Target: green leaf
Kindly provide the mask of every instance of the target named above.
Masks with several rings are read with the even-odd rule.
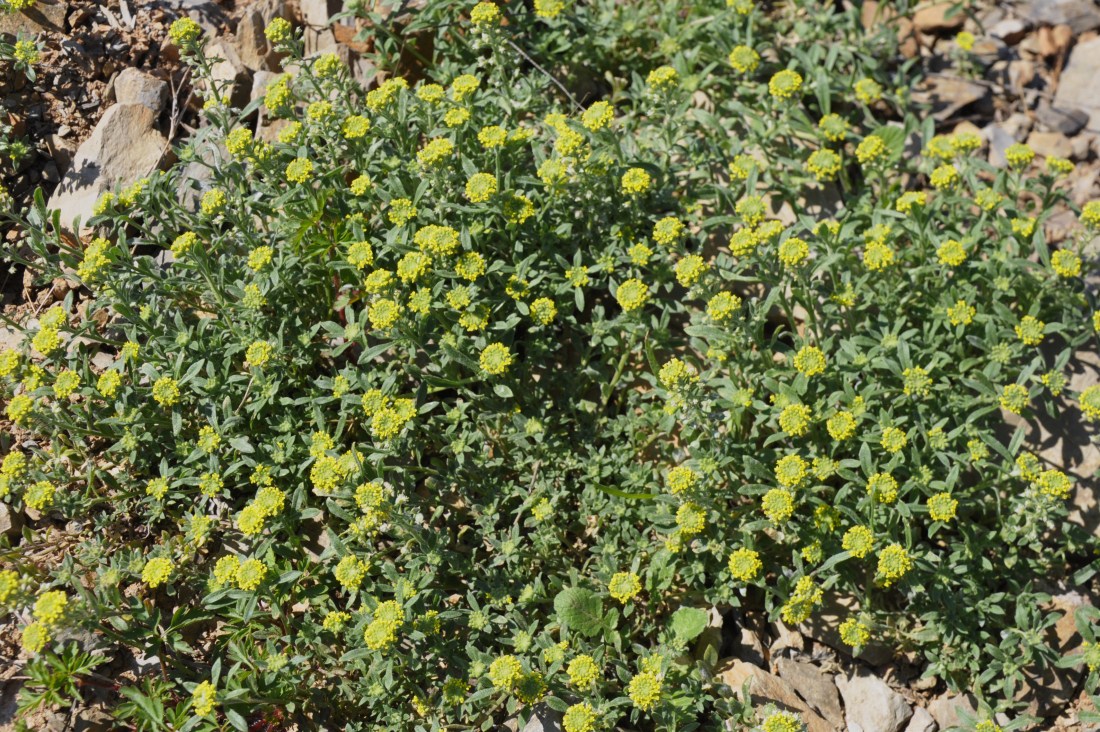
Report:
[[[630,493],[617,488],[594,483],[593,485],[602,492],[621,498],[631,500],[652,500],[658,497],[658,493]]]
[[[705,630],[708,619],[707,612],[701,608],[681,607],[671,616],[670,628],[674,635],[684,642],[688,642],[695,638]]]
[[[244,717],[234,710],[226,708],[225,713],[227,720],[233,728],[242,732],[247,732],[248,728],[247,722]]]
[[[602,599],[593,591],[582,588],[568,588],[558,593],[554,601],[554,607],[561,624],[585,636],[593,636],[601,631],[603,611]]]
[[[242,453],[247,454],[254,452],[254,449],[246,437],[235,437],[228,440],[229,445],[236,450]]]

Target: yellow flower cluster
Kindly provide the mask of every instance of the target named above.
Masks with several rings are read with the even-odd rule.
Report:
[[[166,582],[174,570],[175,566],[171,559],[164,557],[154,557],[147,561],[142,571],[142,581],[151,588],[155,588]]]
[[[810,576],[803,576],[798,579],[786,603],[781,610],[781,617],[785,623],[796,625],[801,623],[809,618],[814,608],[821,603],[823,596],[823,591]]]
[[[612,597],[620,602],[625,603],[637,595],[642,589],[640,577],[632,572],[619,572],[612,577],[608,584],[608,589],[609,593]]]
[[[739,548],[730,554],[728,561],[728,567],[731,574],[735,579],[741,582],[751,582],[757,577],[762,569],[763,565],[757,552],[746,548]]]

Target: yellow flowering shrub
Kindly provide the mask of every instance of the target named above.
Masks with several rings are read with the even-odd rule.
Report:
[[[251,115],[204,91],[201,136],[181,143],[178,165],[99,199],[86,246],[73,247],[39,206],[3,214],[24,236],[4,253],[46,283],[65,278],[73,292],[22,325],[25,342],[0,353],[0,398],[20,437],[0,463],[0,499],[26,515],[32,538],[65,526],[64,562],[44,567],[31,542],[14,544],[0,576],[0,609],[18,620],[20,644],[35,673],[77,648],[72,628],[162,660],[158,676],[119,681],[192,729],[240,728],[277,712],[356,731],[491,728],[543,701],[561,713],[566,731],[679,729],[748,712],[715,682],[714,660],[690,655],[711,607],[754,613],[798,627],[836,600],[859,605],[838,622],[838,653],[877,644],[900,649],[952,689],[988,688],[1010,710],[1020,669],[1052,654],[1020,645],[1050,625],[1043,583],[1087,574],[1097,545],[1067,520],[1077,487],[1073,466],[1046,466],[1026,439],[1034,416],[1069,409],[1100,422],[1100,387],[1079,387],[1068,364],[1100,328],[1084,289],[1089,233],[1100,229],[1100,201],[1081,207],[1080,228],[1056,246],[1047,241],[1039,202],[1070,206],[1062,161],[1033,172],[1033,150],[1013,145],[1007,172],[987,166],[972,133],[934,135],[917,110],[898,105],[916,69],[890,69],[897,35],[861,28],[858,5],[700,1],[671,12],[656,2],[536,0],[533,14],[513,3],[428,1],[407,11],[433,62],[405,76],[400,33],[371,37],[385,80],[365,89],[335,53],[305,58],[304,32],[279,18],[265,32],[286,68],[256,103],[280,131],[260,134]],[[213,72],[201,26],[178,20],[169,35],[197,79]],[[791,732],[800,724],[789,712],[757,710],[755,728]],[[844,197],[827,215],[804,204],[826,184],[842,186]],[[204,183],[187,176],[188,165],[225,147]],[[123,727],[134,706],[120,694],[108,706]],[[575,96],[589,74],[612,84]],[[580,28],[602,42],[573,43]]]

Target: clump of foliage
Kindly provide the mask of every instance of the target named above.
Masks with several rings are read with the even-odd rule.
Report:
[[[173,169],[103,197],[87,246],[73,246],[41,203],[11,215],[27,236],[9,255],[41,274],[81,286],[26,325],[26,347],[0,354],[0,375],[15,438],[0,468],[4,501],[83,532],[57,567],[33,561],[47,534],[29,531],[0,577],[0,604],[31,615],[21,634],[35,680],[24,706],[60,698],[69,678],[94,669],[66,633],[78,628],[161,663],[161,674],[124,688],[115,714],[140,729],[245,729],[253,722],[301,718],[350,730],[487,729],[541,701],[563,712],[567,732],[629,727],[668,730],[714,728],[730,718],[771,731],[799,729],[793,714],[745,708],[715,676],[719,649],[703,641],[709,608],[758,610],[793,626],[819,617],[828,602],[847,608],[834,641],[854,653],[873,642],[922,655],[929,673],[1010,713],[1023,667],[1052,660],[1042,632],[1056,620],[1043,589],[1087,563],[1095,543],[1065,519],[1072,480],[1022,448],[1029,417],[1076,402],[1088,417],[1100,417],[1100,393],[1067,391],[1066,363],[1100,326],[1082,287],[1081,237],[1051,252],[1041,222],[1065,195],[1059,180],[1073,166],[1015,146],[1003,171],[976,159],[977,137],[939,136],[905,109],[905,74],[884,64],[896,43],[889,32],[865,35],[856,12],[797,2],[768,15],[745,0],[680,4],[536,1],[534,17],[519,4],[429,2],[423,13],[437,56],[416,83],[396,75],[365,90],[334,55],[303,59],[299,34],[283,20],[266,30],[288,65],[261,100],[273,122],[257,136],[244,123],[257,105],[234,110],[211,82],[201,130]],[[620,29],[590,63],[610,72],[611,84],[577,108],[553,69],[577,67],[569,42],[588,23]],[[199,79],[212,67],[198,26],[182,19],[171,33]],[[920,157],[901,156],[913,135],[923,142]],[[1093,203],[1081,213],[1091,231],[1100,221]]]

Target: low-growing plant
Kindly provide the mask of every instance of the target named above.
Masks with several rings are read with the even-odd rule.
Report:
[[[38,78],[34,67],[40,58],[41,48],[35,40],[28,38],[20,38],[11,42],[4,38],[0,38],[0,60],[5,66],[21,73],[32,83]]]
[[[266,29],[289,68],[246,110],[227,107],[224,88],[209,84],[201,133],[179,151],[180,165],[103,197],[87,244],[74,245],[42,202],[9,216],[26,234],[9,258],[77,288],[26,323],[26,346],[0,354],[12,441],[0,469],[4,499],[40,522],[9,555],[17,567],[0,574],[0,604],[32,610],[21,636],[36,679],[73,650],[57,630],[77,626],[160,663],[159,677],[124,686],[115,715],[140,729],[239,729],[288,721],[347,729],[487,729],[541,701],[564,714],[564,729],[716,729],[732,718],[771,732],[798,729],[797,717],[770,708],[754,714],[718,679],[719,647],[705,641],[709,609],[759,611],[790,626],[820,620],[827,603],[842,610],[828,640],[856,654],[872,642],[924,657],[927,674],[982,695],[988,713],[1013,710],[1025,667],[1050,662],[1048,589],[1088,563],[1095,542],[1066,518],[1072,480],[1024,448],[1029,418],[1073,408],[1100,419],[1100,392],[1070,393],[1066,365],[1100,326],[1082,284],[1081,244],[1100,223],[1100,203],[1084,206],[1082,233],[1053,251],[1044,239],[1044,219],[1067,199],[1060,181],[1073,165],[1014,146],[1002,171],[976,158],[977,136],[938,136],[905,107],[910,68],[890,66],[892,32],[863,33],[857,12],[796,2],[770,15],[746,2],[570,4],[537,0],[534,18],[519,5],[427,3],[420,29],[437,34],[419,82],[395,76],[364,89],[334,54],[304,59],[301,36],[283,20]],[[599,100],[553,75],[577,64],[567,41],[586,22],[630,36],[624,15],[659,47],[605,50],[592,61],[612,77]],[[199,26],[181,19],[171,33],[200,80],[212,67]],[[35,561],[54,517],[78,534],[54,569]],[[257,135],[246,124],[261,102],[273,121]]]

